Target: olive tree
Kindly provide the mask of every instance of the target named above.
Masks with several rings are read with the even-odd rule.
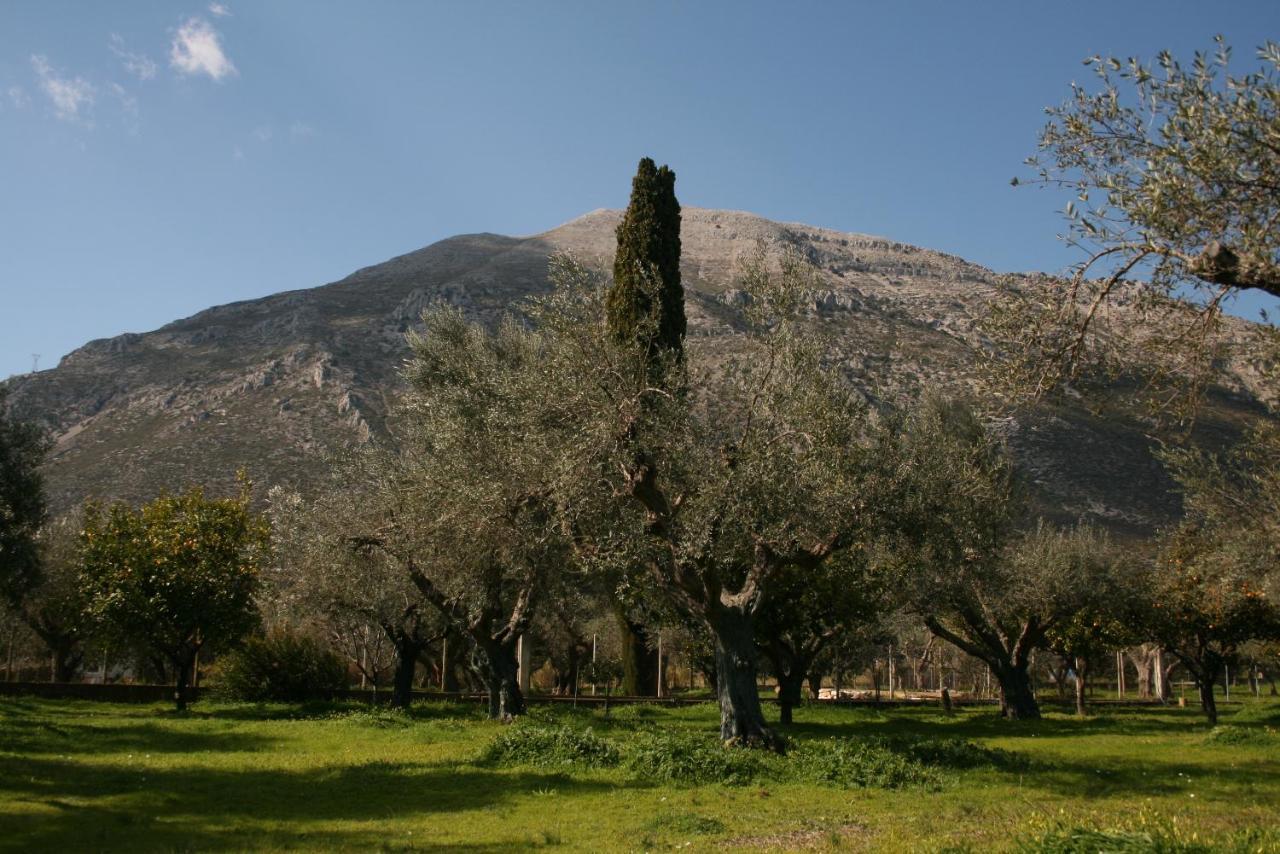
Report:
[[[321,497],[310,503],[298,495],[274,489],[270,494],[275,566],[265,577],[271,595],[286,615],[296,621],[318,618],[334,644],[345,651],[364,675],[378,685],[381,647],[364,630],[376,632],[392,651],[392,704],[404,708],[410,704],[417,665],[423,654],[445,636],[442,620],[398,565],[382,552],[351,548],[350,532],[371,521],[366,495],[357,488],[359,465],[351,463],[336,467],[341,474],[333,479]]]
[[[1098,599],[1111,569],[1104,540],[1088,528],[1058,530],[1042,523],[1021,534],[1022,506],[1009,453],[969,409],[958,402],[930,397],[900,428],[888,431],[882,452],[898,471],[894,516],[899,521],[891,537],[913,598],[910,606],[932,633],[988,665],[1000,686],[1002,715],[1009,718],[1038,718],[1039,710],[1029,673],[1032,652],[1046,644],[1048,634]]]
[[[379,555],[393,562],[427,603],[472,644],[472,665],[488,690],[491,717],[504,718],[524,713],[524,700],[517,678],[516,642],[531,628],[537,598],[550,595],[563,570],[573,562],[573,513],[561,487],[564,443],[577,440],[568,422],[555,414],[569,402],[555,397],[543,374],[539,338],[510,319],[493,333],[468,322],[457,309],[438,307],[425,313],[423,334],[411,336],[413,355],[406,368],[407,390],[397,414],[399,449],[375,455],[365,512],[348,526],[348,545],[366,555]]]
[[[792,254],[773,261],[760,254],[744,268],[742,285],[749,298],[745,335],[735,353],[704,353],[688,347],[681,361],[668,358],[657,367],[642,349],[617,342],[606,328],[601,278],[566,258],[555,261],[555,292],[531,309],[541,343],[540,372],[556,385],[545,396],[560,403],[553,422],[573,424],[564,454],[572,498],[565,505],[600,510],[578,514],[575,537],[592,553],[619,553],[648,574],[653,584],[683,618],[706,629],[714,641],[722,739],[736,743],[778,746],[779,741],[764,721],[757,693],[756,616],[769,599],[772,582],[784,571],[812,571],[852,546],[867,508],[862,489],[867,456],[865,411],[849,387],[824,362],[824,341],[799,318],[798,307],[813,282],[813,271]]]
[[[814,669],[822,654],[832,642],[844,636],[875,634],[880,617],[890,610],[886,580],[873,574],[872,553],[866,549],[848,550],[817,568],[791,567],[776,574],[771,583],[771,593],[757,614],[756,628],[760,649],[769,661],[778,683],[781,724],[792,724],[794,706],[800,705],[805,680],[821,679]]]
[[[41,530],[38,537],[39,555],[39,580],[26,591],[18,608],[23,620],[44,645],[50,657],[51,679],[57,682],[71,682],[84,660],[86,643],[92,635],[93,623],[82,579],[80,546],[81,528],[79,515],[73,513],[49,522]]]

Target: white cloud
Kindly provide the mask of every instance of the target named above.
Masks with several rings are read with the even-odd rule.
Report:
[[[21,86],[13,85],[8,88],[7,93],[10,101],[15,108],[22,109],[29,105],[29,99],[24,89]]]
[[[290,137],[295,140],[314,136],[317,133],[314,127],[306,123],[299,121],[294,121],[290,126]]]
[[[181,73],[187,75],[206,74],[216,82],[228,76],[237,74],[236,68],[223,51],[219,35],[207,21],[199,18],[191,18],[178,28],[171,45],[170,56],[171,65]]]
[[[108,86],[112,94],[120,101],[121,107],[126,114],[136,117],[139,112],[138,100],[122,86],[112,81]]]
[[[269,142],[273,138],[274,134],[273,129],[269,126],[261,126],[254,129],[251,133],[256,140],[263,143]]]
[[[145,55],[128,51],[122,38],[117,34],[112,34],[108,46],[112,53],[120,59],[126,71],[141,80],[148,80],[155,77],[158,69],[156,63]]]
[[[208,9],[209,13],[217,17],[226,17],[231,16],[231,12],[227,6],[219,2],[213,2],[209,4]]]
[[[233,148],[233,160],[240,161],[245,159],[245,155],[243,150],[241,146],[235,145]]]
[[[82,119],[84,114],[94,103],[95,89],[88,81],[78,76],[73,78],[62,77],[53,69],[44,55],[31,55],[31,64],[39,80],[40,87],[51,101],[57,118],[69,121],[77,121]]]

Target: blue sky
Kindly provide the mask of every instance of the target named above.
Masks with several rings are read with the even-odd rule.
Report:
[[[45,367],[89,339],[149,329],[211,305],[337,280],[353,270],[461,232],[537,233],[595,208],[623,206],[637,159],[644,154],[673,165],[682,204],[754,211],[766,217],[876,234],[957,254],[999,270],[1060,270],[1076,258],[1057,242],[1062,200],[1041,190],[1008,186],[1033,148],[1045,105],[1062,101],[1091,53],[1149,56],[1166,47],[1186,56],[1222,32],[1245,63],[1263,40],[1280,38],[1280,2],[1253,2],[694,2],[245,2],[10,2],[0,3],[0,377],[30,369],[33,352]]]

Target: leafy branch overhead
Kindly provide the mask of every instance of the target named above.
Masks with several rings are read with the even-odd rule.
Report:
[[[1187,356],[1177,368],[1195,373],[1189,384],[1198,392],[1214,359],[1222,355],[1217,339],[1224,302],[1247,289],[1280,297],[1280,45],[1270,41],[1257,51],[1258,69],[1242,75],[1231,74],[1231,52],[1220,36],[1213,53],[1197,53],[1188,67],[1164,51],[1152,62],[1096,56],[1087,59],[1098,86],[1073,85],[1070,99],[1047,110],[1050,119],[1040,134],[1039,153],[1027,162],[1036,171],[1031,183],[1069,191],[1066,241],[1083,252],[1070,280],[1043,298],[1026,292],[1015,296],[1018,308],[1002,327],[1008,333],[1021,326],[1009,351],[1027,353],[1036,363],[1031,388],[1037,395],[1060,386],[1096,365],[1097,353],[1124,337],[1135,339],[1153,353]],[[1122,327],[1107,317],[1117,305],[1129,305],[1149,321]]]

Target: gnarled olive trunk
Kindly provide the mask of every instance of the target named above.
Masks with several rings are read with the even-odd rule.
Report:
[[[424,645],[402,636],[396,639],[396,668],[394,673],[391,703],[396,707],[406,709],[410,707],[412,699],[413,683],[419,657],[423,653]]]
[[[744,608],[720,605],[715,610],[710,622],[715,641],[717,684],[717,695],[721,716],[721,738],[723,742],[746,746],[758,746],[780,750],[782,742],[765,722],[758,694],[756,649],[751,615]]]
[[[925,617],[926,625],[933,633],[986,663],[999,684],[1001,713],[1006,719],[1037,719],[1041,717],[1029,671],[1030,655],[1036,644],[1044,640],[1044,629],[1036,619],[1029,619],[1016,631],[994,630],[978,613],[971,612],[962,614],[971,635],[967,637],[946,627],[936,617]]]
[[[526,705],[519,684],[515,640],[509,642],[493,641],[477,643],[473,657],[473,665],[487,692],[489,718],[496,720],[507,720],[525,713]]]
[[[1026,663],[1019,664],[1008,661],[992,668],[1000,687],[1001,715],[1008,719],[1039,719],[1041,714],[1032,686],[1028,667]]]
[[[619,633],[622,673],[621,693],[630,696],[657,696],[658,656],[656,649],[650,648],[648,627],[630,618],[622,602],[615,602],[614,607]]]

